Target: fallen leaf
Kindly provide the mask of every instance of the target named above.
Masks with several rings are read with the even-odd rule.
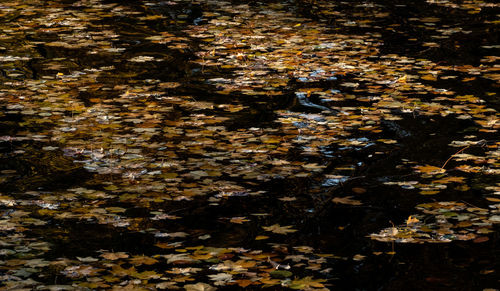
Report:
[[[217,288],[205,283],[203,283],[199,282],[201,283],[192,284],[188,284],[184,285],[184,289],[187,291],[212,291],[217,290]]]
[[[360,254],[356,254],[353,258],[353,260],[357,261],[361,261],[365,259],[367,257]]]
[[[239,224],[243,224],[241,223],[246,222],[251,221],[245,217],[234,217],[230,219],[230,222],[232,223]]]
[[[309,276],[301,279],[297,279],[293,280],[289,286],[289,288],[293,289],[308,290],[312,288],[310,287],[317,288],[324,288],[324,286],[322,283],[326,281],[325,279],[312,279],[314,278]]]
[[[331,200],[334,202],[334,203],[352,205],[356,205],[354,206],[362,205],[362,202],[354,199],[350,199],[354,196],[348,196],[346,197],[336,197]]]
[[[109,252],[101,254],[101,258],[102,257],[109,260],[115,260],[123,258],[128,258],[129,256],[129,255],[123,252],[115,252],[117,253],[112,252]]]
[[[244,288],[249,286],[250,285],[256,284],[256,282],[246,279],[241,279],[239,280],[235,280],[235,281],[238,285],[240,287]]]
[[[432,165],[427,165],[425,166],[416,166],[415,169],[419,172],[427,174],[433,174],[444,173],[446,170],[439,167],[431,166]]]
[[[416,218],[411,216],[410,215],[406,221],[407,226],[418,222],[420,221]]]
[[[262,235],[258,236],[254,239],[257,240],[264,240],[269,238],[269,236],[265,236]]]
[[[484,236],[483,237],[479,237],[473,240],[474,243],[482,243],[490,240],[489,239],[489,238]]]
[[[352,192],[356,194],[363,194],[367,192],[367,190],[363,188],[357,187],[355,187],[351,189]]]
[[[279,234],[286,234],[295,232],[298,230],[292,229],[292,226],[280,226],[279,224],[275,224],[270,226],[265,227],[265,225],[263,228],[264,230]]]
[[[133,256],[129,261],[131,264],[136,265],[142,265],[142,264],[146,265],[150,265],[154,264],[158,262],[156,259],[150,257],[144,256]]]

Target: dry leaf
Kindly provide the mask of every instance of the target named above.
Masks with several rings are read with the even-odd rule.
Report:
[[[295,232],[298,230],[292,229],[292,226],[281,226],[277,224],[275,224],[267,227],[263,227],[264,230],[279,234],[286,234]]]
[[[101,258],[102,257],[109,260],[117,260],[123,258],[128,258],[129,256],[129,255],[123,252],[109,252],[101,254]]]
[[[351,198],[353,198],[353,196],[349,196],[345,197],[336,197],[331,200],[335,203],[342,204],[353,205],[357,206],[362,205],[362,202]]]

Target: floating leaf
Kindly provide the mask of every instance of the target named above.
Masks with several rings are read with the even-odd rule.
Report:
[[[238,224],[242,224],[243,222],[247,222],[251,220],[249,220],[245,217],[234,217],[230,219],[230,222],[233,223]]]
[[[409,225],[416,223],[420,222],[418,221],[420,220],[414,217],[410,216],[409,216],[407,220],[406,219],[406,224]]]
[[[427,166],[418,166],[414,168],[419,172],[427,174],[436,174],[443,173],[447,170],[441,168],[429,165],[425,165]]]
[[[233,282],[232,280],[233,276],[231,274],[223,273],[217,273],[219,274],[209,275],[207,276],[211,279],[209,280],[215,281],[214,284],[218,286],[226,285],[227,283],[232,282]]]
[[[192,284],[188,284],[184,285],[184,289],[187,291],[214,291],[218,289],[208,284],[199,282],[200,283]]]
[[[287,278],[292,276],[293,274],[292,272],[284,270],[276,270],[271,272],[270,273],[271,277],[276,278]]]
[[[294,226],[280,226],[279,224],[275,224],[273,225],[265,227],[264,225],[263,229],[267,231],[279,234],[285,234],[296,232],[297,230],[291,228]]]
[[[348,196],[346,197],[336,197],[332,199],[333,202],[339,204],[356,205],[354,206],[362,205],[362,202],[358,200],[353,199],[352,200],[353,196]]]
[[[312,288],[324,288],[323,282],[327,281],[324,279],[312,279],[314,278],[309,276],[301,279],[296,279],[291,282],[289,286],[292,289],[306,290]]]
[[[115,253],[111,252],[108,252],[101,254],[101,258],[102,257],[109,260],[116,260],[124,258],[128,258],[129,256],[129,255],[123,252],[117,252]]]
[[[150,265],[154,264],[158,262],[159,261],[155,259],[150,257],[144,256],[135,256],[131,258],[130,257],[129,262],[132,264],[137,266],[138,265]]]

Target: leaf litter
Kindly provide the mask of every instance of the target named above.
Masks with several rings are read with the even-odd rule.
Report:
[[[453,64],[397,53],[386,53],[384,39],[385,33],[403,34],[395,25],[382,32],[380,26],[391,14],[384,5],[359,4],[357,15],[342,14],[343,4],[317,0],[312,10],[321,20],[301,16],[290,3],[233,4],[225,1],[151,1],[139,6],[96,0],[67,3],[30,1],[30,6],[14,1],[2,4],[2,40],[0,49],[2,125],[10,125],[1,133],[2,161],[17,161],[2,164],[0,201],[2,214],[0,223],[2,286],[8,288],[110,289],[114,288],[212,290],[225,286],[254,287],[279,286],[303,290],[324,290],[336,284],[331,266],[347,260],[364,261],[370,254],[356,252],[343,256],[322,253],[311,246],[294,246],[295,234],[303,232],[301,222],[323,209],[371,207],[374,202],[364,183],[338,195],[336,191],[368,171],[364,161],[402,150],[418,132],[404,127],[407,120],[435,126],[428,137],[441,152],[427,161],[412,153],[404,152],[395,169],[381,184],[388,191],[418,194],[422,202],[407,210],[409,218],[377,232],[361,234],[377,241],[407,243],[467,241],[485,243],[500,220],[498,197],[499,143],[494,137],[500,126],[498,110],[490,100],[497,98],[496,92],[473,90],[468,84],[498,84],[498,57],[488,55],[475,64]],[[79,253],[63,252],[54,259],[53,249],[60,251],[60,244],[71,236],[71,230],[56,230],[58,224],[92,226],[127,237],[144,236],[138,247],[113,249],[108,243]],[[431,38],[412,41],[424,51],[442,47],[449,38],[471,33],[438,17],[408,18]],[[193,225],[197,207],[220,209],[236,200],[244,204],[256,200],[269,201],[290,212],[287,216],[267,207],[241,210]],[[426,1],[430,4],[474,15],[498,8],[498,4],[480,1]],[[310,195],[269,191],[259,185],[281,180],[312,180]],[[468,125],[442,141],[443,134],[438,131],[441,119]],[[73,175],[84,172],[88,176],[75,184]],[[499,20],[486,17],[482,25],[494,25]],[[60,276],[64,283],[58,285],[49,279]],[[469,201],[471,191],[482,197]],[[491,45],[485,44],[482,48],[492,55]],[[236,238],[244,234],[252,244]],[[63,181],[71,180],[74,185],[66,186]]]

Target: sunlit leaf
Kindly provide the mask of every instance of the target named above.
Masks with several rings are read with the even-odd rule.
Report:
[[[184,289],[187,291],[212,291],[217,290],[217,288],[205,283],[203,283],[199,282],[201,283],[192,284],[188,284],[184,285]]]
[[[109,260],[116,260],[124,258],[128,258],[129,256],[129,255],[123,252],[117,252],[115,253],[111,252],[108,252],[101,254],[101,258],[102,257]]]
[[[286,234],[296,232],[297,230],[291,228],[294,226],[281,226],[277,224],[275,224],[270,226],[265,227],[267,226],[262,227],[264,230],[279,234]]]
[[[321,284],[327,280],[321,279],[312,279],[314,278],[309,276],[301,279],[296,279],[291,282],[289,286],[292,289],[306,290],[310,288],[323,288],[324,286],[325,285]]]

